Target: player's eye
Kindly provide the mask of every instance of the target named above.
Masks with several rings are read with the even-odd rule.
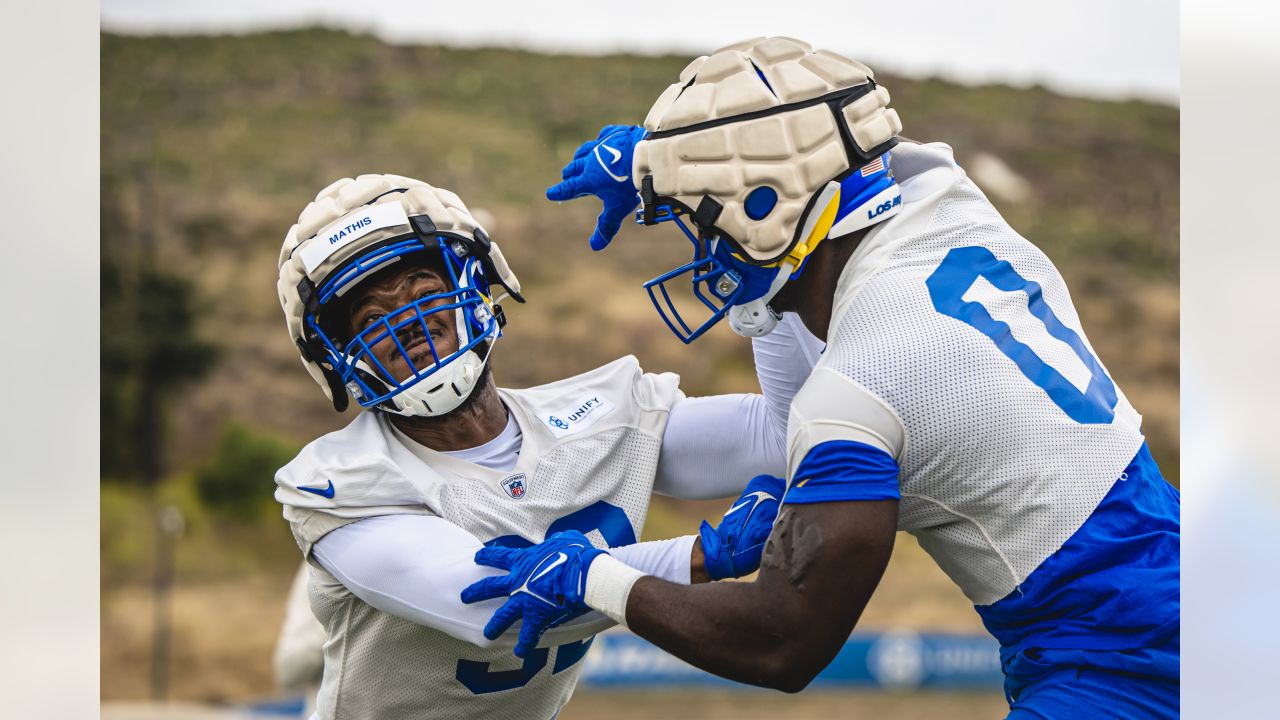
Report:
[[[360,323],[361,327],[369,327],[386,316],[381,313],[371,313],[364,318]]]

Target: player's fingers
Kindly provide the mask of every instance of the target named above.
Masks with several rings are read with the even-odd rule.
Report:
[[[526,618],[520,630],[518,640],[514,650],[516,656],[523,659],[531,650],[535,648],[542,633],[542,629],[538,627],[538,623],[531,622],[530,618]]]
[[[546,192],[546,196],[549,200],[556,201],[564,201],[591,194],[587,188],[584,176],[580,175],[565,180],[549,188]]]
[[[585,156],[580,158],[576,158],[568,163],[562,170],[562,180],[566,180],[573,176],[581,173],[590,158]]]
[[[602,136],[598,136],[598,138],[583,142],[575,151],[573,155],[574,160],[580,159],[586,156],[591,150]]]
[[[602,128],[597,137],[597,141],[608,137],[608,136],[612,135],[621,130],[625,130],[629,128],[629,126],[623,125],[607,125]]]
[[[483,631],[485,637],[494,641],[510,628],[520,615],[521,604],[518,598],[512,598],[502,605],[494,614],[486,625]]]
[[[474,558],[475,562],[480,565],[502,569],[510,569],[519,553],[518,549],[502,547],[486,547],[478,550]]]
[[[620,229],[622,222],[635,207],[630,208],[623,206],[615,206],[604,210],[598,218],[596,226],[590,241],[591,249],[598,251],[603,249],[609,244]]]
[[[509,595],[510,589],[510,576],[498,576],[488,577],[471,584],[462,591],[461,596],[462,601],[468,604],[505,596]]]
[[[774,499],[780,498],[785,490],[785,482],[783,479],[770,475],[765,474],[754,477],[747,485],[746,491],[763,491],[774,497]]]

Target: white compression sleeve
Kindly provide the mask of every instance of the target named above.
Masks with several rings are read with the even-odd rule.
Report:
[[[482,630],[495,610],[504,602],[502,598],[467,605],[460,601],[461,590],[479,579],[503,573],[474,563],[475,552],[483,546],[479,540],[462,529],[438,517],[415,515],[388,515],[359,520],[328,533],[313,546],[313,555],[320,565],[359,598],[378,610],[445,632],[451,636],[482,647],[514,648],[518,632],[509,631],[493,642],[484,637]],[[544,633],[539,646],[558,645],[581,640],[610,627],[613,622],[597,613],[590,613]]]
[[[785,425],[778,426],[773,422],[764,397],[757,395],[722,395],[708,397],[683,399],[672,406],[664,433],[654,487],[656,493],[684,499],[709,499],[737,496],[751,478],[761,473],[782,474],[785,470]]]
[[[671,408],[664,434],[654,488],[656,493],[685,499],[705,499],[736,496],[753,476],[765,473],[781,476],[786,472],[786,427],[792,400],[811,373],[823,348],[823,343],[807,331],[797,315],[787,312],[773,333],[752,340],[757,372],[763,395],[726,395],[684,399]]]
[[[644,542],[610,549],[610,554],[622,563],[668,581],[688,585],[691,581],[691,555],[696,536],[691,535],[672,539]]]
[[[751,339],[758,379],[774,421],[782,427],[784,434],[789,415],[790,405],[796,394],[808,378],[825,347],[823,342],[809,332],[795,313],[784,313],[780,322],[772,333]]]

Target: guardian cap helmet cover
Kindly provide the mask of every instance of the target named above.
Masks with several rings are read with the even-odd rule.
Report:
[[[888,107],[889,92],[876,84],[871,70],[860,63],[789,37],[748,39],[692,61],[659,98],[644,121],[649,135],[635,147],[633,174],[643,201],[639,219],[648,225],[671,220],[681,225],[695,245],[694,262],[646,283],[655,305],[678,337],[689,343],[727,313],[735,331],[745,335],[765,335],[777,322],[767,304],[824,238],[845,235],[892,217],[900,207],[900,194],[889,169],[889,153],[902,126],[896,112]],[[676,309],[663,284],[691,273],[696,295],[713,316],[695,329]],[[684,218],[692,221],[697,233],[684,226]]]

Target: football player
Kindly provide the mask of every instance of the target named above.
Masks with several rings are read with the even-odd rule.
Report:
[[[304,718],[311,717],[323,671],[323,646],[326,632],[311,610],[308,591],[309,575],[309,565],[304,561],[297,570],[286,599],[284,618],[273,654],[273,668],[277,684],[284,690],[303,695],[303,710],[300,716]]]
[[[489,629],[494,632],[515,615],[533,619],[587,609],[602,611],[685,661],[730,679],[794,692],[804,688],[840,649],[878,583],[899,529],[911,533],[970,600],[1000,647],[1011,718],[1177,718],[1179,685],[1179,493],[1162,478],[1142,436],[1140,418],[1088,343],[1062,277],[1042,251],[1012,230],[941,143],[899,142],[900,122],[886,90],[862,64],[790,38],[753,38],[694,60],[656,102],[641,127],[611,126],[581,148],[547,196],[554,201],[596,194],[605,204],[590,244],[600,250],[637,206],[644,224],[676,224],[694,245],[694,261],[647,283],[653,302],[673,331],[688,343],[725,316],[740,335],[768,337],[784,311],[794,311],[827,348],[789,410],[785,499],[755,582],[686,587],[647,575],[594,548],[535,547],[516,552],[479,551],[478,560],[512,568],[506,585],[487,579],[470,598],[508,590],[508,603]],[[667,289],[689,280],[708,315],[704,321],[681,312]]]
[[[308,370],[340,412],[353,397],[365,411],[344,428],[315,440],[276,475],[276,495],[310,569],[309,604],[326,631],[316,718],[552,718],[569,699],[593,635],[615,623],[596,613],[550,629],[535,648],[531,622],[518,659],[512,657],[515,635],[486,637],[482,628],[499,601],[465,606],[458,594],[471,583],[500,575],[471,561],[481,546],[510,549],[528,546],[562,530],[650,574],[679,583],[742,575],[754,571],[781,497],[786,407],[816,360],[821,345],[795,322],[755,349],[767,394],[684,398],[675,375],[644,373],[633,356],[544,386],[520,390],[498,387],[488,361],[506,323],[501,300],[522,301],[519,282],[501,252],[455,194],[395,175],[367,175],[335,182],[307,206],[286,237],[279,260],[279,294],[290,334]],[[685,498],[733,497],[747,489],[717,528],[705,523],[699,536],[638,544],[652,491]]]

